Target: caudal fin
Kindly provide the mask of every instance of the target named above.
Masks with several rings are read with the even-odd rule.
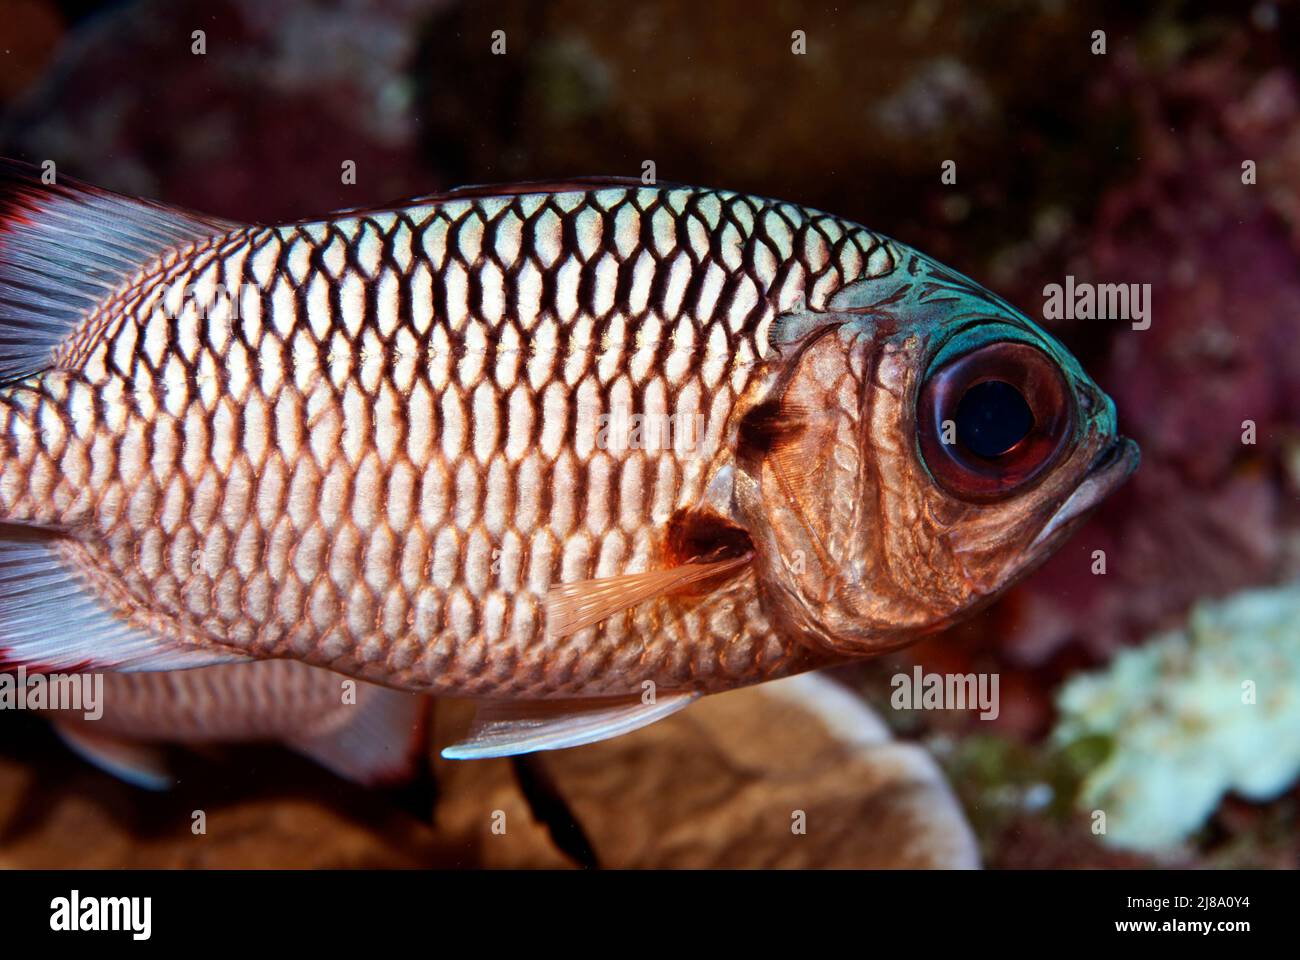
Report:
[[[53,351],[97,305],[145,267],[174,250],[233,229],[235,224],[148,201],[122,196],[17,161],[0,159],[0,384],[14,382],[41,372],[51,365]]]

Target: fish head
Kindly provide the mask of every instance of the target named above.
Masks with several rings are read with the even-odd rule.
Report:
[[[1046,559],[1138,465],[1137,445],[1117,434],[1115,406],[1067,349],[1020,312],[972,281],[900,245],[895,276],[850,284],[820,309],[781,316],[773,326],[771,380],[739,422],[735,499],[754,545],[758,585],[768,610],[782,627],[846,657],[868,655],[895,648],[955,622],[991,600]]]

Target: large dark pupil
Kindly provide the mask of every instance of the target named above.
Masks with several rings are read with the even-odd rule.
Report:
[[[955,415],[957,438],[961,445],[978,456],[988,459],[994,459],[1008,452],[1026,436],[1035,425],[1032,411],[1021,393],[1009,383],[997,380],[987,380],[970,387],[959,401]]]

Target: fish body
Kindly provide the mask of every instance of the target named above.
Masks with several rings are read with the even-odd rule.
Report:
[[[280,741],[343,777],[365,785],[398,784],[417,774],[424,744],[427,700],[419,695],[357,681],[291,660],[269,660],[180,670],[149,672],[111,672],[101,676],[103,714],[90,720],[55,710],[48,715],[63,738],[72,748],[98,766],[143,787],[166,788],[174,782],[158,744],[172,744],[190,747],[261,741]]]
[[[9,165],[0,198],[0,369],[0,518],[29,530],[0,548],[0,646],[11,661],[117,669],[169,669],[248,659],[287,658],[405,689],[514,702],[701,695],[885,651],[960,617],[1026,572],[1135,465],[1135,448],[1115,437],[1114,408],[1062,347],[1004,302],[906,246],[819,211],[725,191],[610,181],[458,191],[397,207],[280,226],[235,225],[65,183],[46,190]],[[983,356],[1038,404],[1056,403],[1020,443],[1042,455],[1004,469],[957,443],[959,464],[931,441],[978,376],[953,386],[953,366]],[[40,635],[33,611],[82,637],[72,644]]]

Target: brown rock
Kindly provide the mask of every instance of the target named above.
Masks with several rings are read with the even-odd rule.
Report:
[[[708,698],[664,721],[627,736],[582,748],[543,754],[544,764],[590,841],[602,867],[862,867],[977,867],[976,842],[956,801],[931,758],[920,747],[892,740],[886,727],[853,693],[825,676],[807,675]],[[807,832],[795,832],[801,811]]]
[[[432,736],[435,774],[438,784],[439,799],[434,812],[434,828],[450,847],[461,853],[456,865],[490,867],[552,868],[573,866],[573,862],[556,848],[546,827],[538,823],[521,791],[510,760],[446,761],[437,756],[441,749],[460,737],[469,725],[474,705],[465,701],[444,700],[437,703],[435,726]]]

